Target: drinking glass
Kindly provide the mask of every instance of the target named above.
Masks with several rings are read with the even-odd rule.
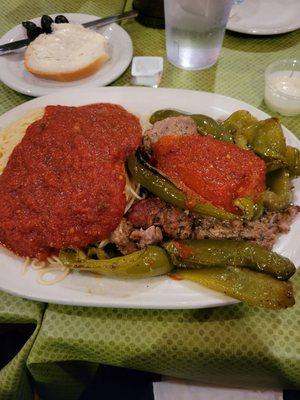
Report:
[[[197,70],[207,68],[215,64],[219,56],[222,45],[225,29],[234,0],[164,0],[165,14],[166,43],[167,55],[169,61],[176,66],[188,70]]]

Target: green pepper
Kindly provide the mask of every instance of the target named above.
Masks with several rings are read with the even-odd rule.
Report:
[[[148,246],[147,248],[134,252],[128,255],[107,259],[103,259],[99,260],[88,258],[82,251],[74,249],[64,249],[60,251],[59,256],[60,261],[66,266],[74,270],[81,270],[112,277],[125,278],[146,278],[165,274],[171,271],[173,267],[166,252],[161,247],[155,246]]]
[[[272,171],[286,166],[286,144],[285,139],[280,122],[275,118],[271,118],[261,121],[259,121],[247,111],[243,110],[239,110],[230,115],[221,125],[230,132],[234,137],[235,144],[242,148],[250,148],[267,162],[268,171]]]
[[[290,203],[292,199],[292,194],[290,188],[290,176],[288,171],[284,169],[280,169],[274,171],[267,174],[267,187],[270,188],[261,194],[261,200],[264,206],[269,210],[274,211],[283,209],[287,207]]]
[[[269,118],[246,128],[242,133],[242,140],[247,141],[247,146],[264,159],[267,165],[267,171],[270,172],[283,168],[287,168],[291,177],[296,177],[300,175],[300,153],[299,149],[291,146],[287,146],[281,125],[277,118]]]
[[[233,138],[231,134],[221,127],[217,121],[210,117],[205,115],[199,114],[191,114],[184,112],[175,110],[167,109],[159,110],[152,114],[150,118],[150,123],[153,124],[158,121],[160,121],[166,118],[184,115],[191,117],[194,121],[197,126],[198,132],[202,135],[210,135],[217,139],[225,141],[233,142]]]
[[[286,144],[281,125],[277,118],[270,118],[259,122],[255,117],[252,116],[250,112],[243,110],[239,110],[230,115],[222,124],[222,126],[235,136],[235,143],[245,148],[248,146],[253,149],[256,153],[265,158],[278,159],[285,160]]]
[[[273,159],[273,160],[266,161],[266,167],[267,173],[272,172],[276,170],[281,169],[287,167],[287,162],[282,160],[277,159]]]
[[[269,274],[281,280],[285,280],[291,277],[295,272],[295,265],[288,259],[253,243],[244,241],[203,239],[202,240],[193,240],[171,241],[164,244],[164,247],[167,251],[174,265],[181,267],[194,268],[231,266],[238,267],[245,267]]]
[[[108,259],[109,257],[105,250],[96,246],[89,246],[87,250],[87,257],[89,258],[104,259]]]
[[[285,161],[286,153],[286,144],[284,135],[282,129],[281,125],[277,118],[271,118],[261,121],[259,121],[256,125],[255,133],[252,140],[251,139],[250,145],[254,152],[265,159],[268,160],[272,159]]]
[[[183,115],[188,115],[188,113],[170,109],[161,109],[163,110],[158,110],[151,115],[149,121],[152,124],[170,117],[175,117]]]
[[[222,122],[222,126],[226,128],[229,131],[233,133],[237,130],[244,129],[256,123],[257,119],[249,112],[245,110],[238,110],[230,115],[227,119]]]
[[[243,134],[246,129],[253,125],[257,123],[257,119],[251,114],[250,115],[249,111],[243,110],[238,110],[231,114],[226,120],[221,123],[222,127],[223,127],[233,135],[235,139],[235,142],[240,141],[236,138],[243,139]],[[246,143],[248,142],[243,142],[243,147],[248,144]]]
[[[198,132],[203,135],[210,135],[217,139],[223,140],[227,141],[228,139],[230,142],[231,138],[230,137],[226,138],[223,137],[224,133],[217,122],[212,118],[205,115],[199,114],[195,114],[191,115],[192,120],[193,119],[197,126]]]
[[[300,153],[299,149],[291,146],[287,146],[286,149],[286,160],[290,174],[291,176],[296,177],[300,176]]]
[[[212,118],[205,115],[198,114],[195,114],[191,115],[192,120],[193,119],[197,126],[198,132],[204,136],[209,135],[213,136],[216,139],[228,142],[233,142],[233,136],[219,125],[217,121]]]
[[[161,199],[181,209],[187,209],[187,199],[185,193],[179,189],[167,179],[153,172],[139,161],[135,155],[131,155],[127,160],[127,164],[130,172],[135,180],[152,193],[159,197]],[[214,206],[210,204],[198,202],[195,206],[191,208],[191,211],[204,215],[208,215],[223,220],[230,220],[237,219],[239,217],[223,209]]]
[[[256,220],[260,218],[264,211],[264,206],[260,203],[254,203],[252,199],[248,197],[244,197],[246,198],[238,198],[234,201],[234,205],[241,210],[243,215],[244,219],[249,220]]]
[[[249,270],[244,268],[230,267],[215,267],[211,268],[204,268],[200,270],[181,270],[172,275],[176,278],[189,280],[203,285],[207,287],[225,294],[254,306],[258,306],[271,309],[280,309],[294,306],[295,302],[292,283],[288,281],[279,281],[271,276],[258,272]]]
[[[245,131],[250,127],[254,125],[257,121],[257,119],[251,115],[251,113],[245,110],[238,110],[230,115],[226,120],[221,123],[222,127],[226,130],[233,136],[235,144],[240,147],[246,149],[248,148],[248,144],[249,138],[248,139],[249,132],[246,136]]]
[[[234,201],[234,205],[242,211],[244,216],[246,220],[252,220],[254,216],[254,211],[255,211],[254,207],[254,203],[251,198],[247,198],[249,197],[245,198],[239,198]]]
[[[242,130],[239,130],[235,131],[233,136],[234,138],[234,143],[239,147],[243,149],[248,149],[248,143],[247,139],[244,134]]]
[[[59,254],[59,258],[63,265],[67,267],[71,267],[73,265],[79,264],[87,259],[87,256],[83,250],[71,248],[64,248],[60,250]]]

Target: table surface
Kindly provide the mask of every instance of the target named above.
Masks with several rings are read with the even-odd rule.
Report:
[[[136,310],[102,309],[39,304],[0,293],[0,329],[8,323],[18,324],[31,323],[36,327],[22,349],[11,361],[0,370],[0,398],[18,398],[21,388],[24,400],[31,397],[25,368],[25,364],[38,385],[39,391],[46,398],[51,398],[63,388],[62,399],[77,398],[78,394],[92,377],[100,363],[144,370],[221,385],[247,387],[300,387],[300,277],[298,272],[293,279],[297,293],[297,304],[292,309],[276,312],[240,304],[226,307],[200,310]],[[134,47],[134,55],[164,56],[164,73],[160,86],[209,91],[237,98],[273,115],[263,103],[264,71],[267,65],[278,59],[300,57],[300,30],[279,36],[255,37],[226,32],[221,55],[217,64],[208,70],[200,71],[183,71],[168,63],[165,56],[164,31],[143,27],[133,20],[122,24],[131,37]],[[75,0],[38,0],[30,2],[26,0],[12,0],[1,5],[0,35],[23,20],[47,13],[79,12],[106,16],[130,7],[130,2],[114,0],[91,1]],[[26,96],[17,93],[1,84],[0,89],[0,114],[28,100]],[[300,117],[280,117],[283,124],[300,138]],[[130,68],[112,86],[130,85]]]

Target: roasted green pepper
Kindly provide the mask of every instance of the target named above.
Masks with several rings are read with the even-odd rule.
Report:
[[[283,168],[287,168],[291,175],[289,176],[296,177],[300,175],[300,150],[291,146],[287,146],[281,125],[277,118],[270,118],[265,120],[257,122],[257,123],[245,129],[242,134],[243,138],[251,149],[266,161],[268,172]]]
[[[280,122],[275,118],[270,118],[265,120],[259,121],[247,111],[243,110],[239,110],[230,115],[221,125],[230,132],[234,137],[234,141],[239,147],[251,149],[266,161],[268,171],[272,171],[287,166],[286,145],[285,139]]]
[[[197,126],[198,132],[203,135],[210,135],[217,139],[225,141],[233,142],[233,137],[227,130],[222,128],[222,127],[217,121],[210,117],[205,115],[199,114],[191,114],[175,110],[167,109],[159,110],[152,114],[150,118],[150,123],[154,124],[155,122],[160,121],[166,118],[184,115],[190,116],[194,121]]]
[[[244,197],[246,198],[238,198],[234,201],[234,205],[242,211],[243,217],[244,219],[249,220],[256,220],[260,218],[264,211],[264,206],[260,203],[254,203],[252,199],[248,197]]]
[[[267,174],[267,186],[269,189],[264,192],[261,196],[261,200],[266,209],[273,211],[280,210],[286,208],[290,203],[292,199],[292,195],[290,185],[290,176],[288,171],[284,169],[280,169],[274,171]]]
[[[112,277],[125,278],[146,278],[165,274],[171,271],[173,267],[168,256],[163,248],[156,246],[149,246],[146,248],[124,256],[100,260],[88,258],[83,251],[72,249],[64,249],[60,251],[59,256],[60,261],[66,266],[74,270],[81,270]]]
[[[299,149],[296,148],[291,146],[287,146],[286,149],[286,160],[290,174],[292,177],[296,177],[300,176],[300,153]]]
[[[149,122],[152,124],[170,117],[176,117],[182,115],[188,115],[188,113],[170,109],[161,109],[163,110],[158,110],[153,113],[150,117]]]
[[[287,166],[287,162],[282,160],[276,159],[272,159],[274,160],[270,160],[266,161],[266,169],[267,173],[272,172],[279,169],[286,168]]]
[[[238,267],[245,267],[270,274],[279,279],[285,280],[291,277],[295,272],[295,265],[288,259],[253,243],[242,241],[205,239],[203,240],[194,240],[172,241],[165,243],[164,247],[169,254],[174,265],[181,267],[194,268],[231,266]]]
[[[204,268],[200,270],[181,270],[172,275],[176,278],[189,280],[203,285],[214,290],[218,291],[254,306],[258,306],[271,309],[280,309],[294,306],[295,302],[292,283],[288,281],[280,281],[269,275],[243,268],[231,267],[215,267],[211,268]]]
[[[252,125],[256,123],[257,123],[257,119],[249,112],[245,110],[238,110],[230,115],[227,119],[222,122],[222,126],[226,128],[229,132],[234,133],[235,131],[247,128]]]
[[[286,144],[284,135],[282,129],[281,125],[277,118],[271,118],[258,122],[255,126],[254,134],[250,144],[251,147],[255,153],[267,160],[281,160],[285,163],[286,153]]]
[[[111,258],[106,254],[105,250],[96,246],[89,246],[87,249],[87,257],[89,258],[102,259],[106,259]]]
[[[238,110],[230,115],[226,120],[221,123],[222,127],[232,135],[234,139],[234,143],[240,147],[246,149],[248,148],[248,144],[249,140],[248,136],[249,134],[249,127],[253,126],[257,121],[257,119],[251,115],[251,113],[245,110]],[[248,134],[245,133],[247,130]]]
[[[232,134],[240,130],[242,131],[256,123],[257,123],[257,119],[249,112],[245,110],[238,110],[230,115],[226,120],[224,120],[221,124],[224,128]]]
[[[131,155],[127,160],[127,164],[130,172],[135,180],[152,193],[159,197],[161,199],[181,209],[187,209],[187,199],[185,193],[179,189],[167,179],[153,172],[139,161],[135,155]],[[223,220],[228,220],[237,219],[238,216],[210,204],[202,203],[198,202],[194,207],[190,208],[191,211],[204,215],[208,215]]]
[[[280,122],[275,118],[270,118],[262,121],[258,121],[249,113],[245,111],[237,111],[230,116],[223,124],[223,126],[233,133],[236,144],[243,148],[248,148],[252,150],[266,161],[269,162],[273,160],[280,160],[284,166],[286,162],[286,144],[285,139]]]
[[[82,262],[83,262],[88,258],[86,254],[83,250],[71,248],[64,248],[60,250],[59,254],[59,258],[63,265],[67,267],[71,267],[72,265],[76,265],[81,263]]]

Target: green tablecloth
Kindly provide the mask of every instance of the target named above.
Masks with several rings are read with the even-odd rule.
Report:
[[[65,383],[61,376],[61,367],[57,362],[73,360],[81,361],[88,360],[92,362],[150,371],[168,375],[228,386],[253,387],[300,387],[300,333],[299,329],[300,313],[300,296],[298,295],[298,307],[278,312],[262,310],[242,304],[220,308],[177,311],[102,309],[48,305],[42,326],[27,363],[34,378],[44,386],[45,382],[51,383],[51,392]],[[77,365],[68,366],[68,383],[77,378],[84,369]],[[299,295],[300,291],[300,275],[295,281]],[[48,373],[47,363],[51,363],[51,377]],[[60,398],[64,399],[65,392]]]
[[[277,312],[262,310],[241,304],[216,309],[167,311],[102,309],[48,305],[46,309],[40,330],[30,351],[37,329],[18,355],[0,371],[0,398],[18,398],[15,391],[26,382],[23,366],[30,350],[27,365],[43,396],[47,398],[70,399],[76,398],[85,385],[92,377],[99,363],[129,367],[218,384],[245,387],[300,387],[300,273],[293,278],[298,295],[296,306],[289,310]],[[215,92],[243,100],[273,115],[263,104],[264,72],[267,65],[276,59],[300,57],[300,31],[283,35],[266,37],[255,37],[226,33],[221,56],[216,66],[204,71],[190,72],[175,68],[165,60],[164,73],[161,86],[193,89]],[[3,6],[0,21],[0,34],[4,32],[21,20],[45,13],[56,12],[81,12],[102,15],[106,15],[123,10],[124,1],[111,0],[85,1],[39,0],[32,2],[25,0],[12,0]],[[165,57],[164,42],[164,31],[145,28],[132,21],[123,24],[133,41],[135,55],[160,55]],[[39,326],[43,306],[2,294],[0,298],[0,324],[6,322],[6,309],[11,310],[9,322],[22,323],[31,321]],[[0,84],[0,114],[29,99]],[[300,117],[280,117],[283,123],[300,137]],[[130,85],[130,71],[127,70],[113,85]],[[30,398],[30,392],[26,390],[23,397]]]
[[[9,343],[9,337],[16,342],[17,337],[14,333],[18,330],[24,330],[25,324],[27,329],[29,323],[33,328],[29,330],[30,334],[23,346],[19,349],[16,355],[7,363],[0,368],[0,399],[28,399],[32,397],[32,393],[28,379],[28,372],[26,369],[26,363],[28,356],[41,324],[44,307],[43,303],[32,302],[19,298],[13,297],[5,293],[0,292],[0,360],[2,361],[4,352],[7,352],[8,345],[13,346],[17,343]]]

